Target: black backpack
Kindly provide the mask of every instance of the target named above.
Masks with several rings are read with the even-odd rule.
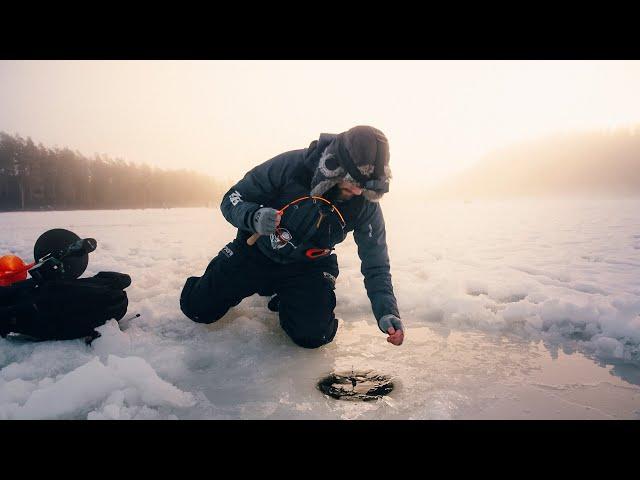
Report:
[[[37,282],[33,278],[18,282],[6,287],[0,287],[0,336],[5,337],[12,332],[30,336],[40,340],[63,340],[83,338],[89,341],[100,336],[94,329],[111,319],[121,320],[126,313],[128,304],[127,293],[123,290],[131,284],[130,275],[114,272],[101,272],[92,277],[67,279],[57,278]]]

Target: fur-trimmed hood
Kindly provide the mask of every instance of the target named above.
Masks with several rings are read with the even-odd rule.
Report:
[[[383,133],[379,130],[369,126],[357,126],[340,135],[323,133],[318,140],[313,142],[310,146],[307,166],[314,169],[311,185],[311,195],[322,195],[338,183],[346,181],[362,187],[340,163],[338,157],[342,149],[347,151],[351,159],[362,175],[371,176],[374,172],[377,155],[381,154],[384,165],[384,175],[380,180],[389,181],[392,177],[389,165],[389,150],[388,141]],[[381,199],[384,194],[365,189],[363,195],[367,200],[375,202]]]

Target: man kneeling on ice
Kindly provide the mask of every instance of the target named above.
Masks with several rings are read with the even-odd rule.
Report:
[[[404,332],[393,290],[385,234],[385,225],[379,200],[389,189],[390,172],[388,141],[382,132],[370,126],[358,126],[340,134],[323,134],[307,148],[283,153],[254,168],[225,194],[221,206],[222,215],[239,230],[234,241],[226,245],[209,264],[202,277],[188,277],[181,294],[180,305],[185,315],[196,322],[211,323],[221,318],[232,307],[253,294],[272,296],[268,308],[279,313],[280,325],[295,343],[306,348],[317,348],[332,341],[337,331],[335,284],[338,273],[337,255],[330,253],[352,231],[357,244],[365,286],[379,327],[388,336],[387,341],[395,345],[402,345]]]

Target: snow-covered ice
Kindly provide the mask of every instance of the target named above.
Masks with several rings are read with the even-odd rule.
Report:
[[[266,310],[267,297],[251,296],[211,326],[194,323],[182,315],[177,301],[186,277],[201,274],[212,257],[236,234],[217,209],[174,209],[0,213],[0,254],[13,253],[31,261],[34,241],[48,228],[66,228],[99,241],[84,277],[103,271],[122,271],[132,276],[128,317],[140,312],[138,319],[109,322],[99,329],[102,336],[87,347],[82,340],[34,343],[17,338],[0,339],[0,418],[177,419],[212,418],[346,418],[640,418],[640,199],[529,199],[489,202],[404,202],[391,198],[383,201],[394,286],[408,335],[401,348],[390,345],[375,324],[359,270],[360,265],[352,237],[337,247],[340,269],[336,288],[340,326],[334,343],[311,351],[294,345],[279,327],[276,314]],[[397,388],[387,399],[368,403],[341,402],[322,396],[314,384],[331,369],[352,368],[375,368],[394,376]]]

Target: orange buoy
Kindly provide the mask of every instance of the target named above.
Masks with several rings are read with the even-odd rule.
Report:
[[[7,286],[18,281],[26,280],[28,267],[21,258],[15,255],[5,255],[0,258],[0,286]]]

